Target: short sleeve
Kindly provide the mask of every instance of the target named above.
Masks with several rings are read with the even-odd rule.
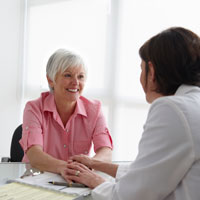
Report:
[[[24,110],[23,122],[23,126],[22,137],[20,141],[19,142],[21,145],[25,153],[31,146],[35,145],[39,145],[43,147],[43,138],[41,124],[42,119],[41,114],[41,112],[37,106],[33,104],[29,103],[27,103]]]
[[[93,136],[94,150],[96,153],[96,150],[102,147],[108,147],[112,149],[113,149],[113,144],[112,139],[110,133],[106,124],[105,118],[100,108],[96,122],[96,124],[94,130]]]

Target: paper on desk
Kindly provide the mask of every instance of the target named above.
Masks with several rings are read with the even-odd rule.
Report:
[[[11,183],[0,187],[0,200],[25,200],[29,199],[30,200],[47,200],[45,199],[52,200],[72,200],[77,198],[73,195],[61,193],[59,193],[55,191],[46,190],[42,188],[36,187],[32,187],[29,185],[22,184],[18,183]]]
[[[65,182],[65,180],[60,175],[53,173],[48,172],[44,172],[44,173],[34,176],[27,176],[23,178],[19,178],[11,181],[16,182],[27,184],[30,185],[47,189],[51,190],[55,190],[63,193],[79,195],[85,195],[89,194],[91,190],[88,188],[80,188],[61,186],[54,185],[47,183],[50,181]]]

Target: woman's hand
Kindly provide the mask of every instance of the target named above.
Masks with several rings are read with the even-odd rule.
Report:
[[[67,162],[70,163],[72,163],[74,161],[81,163],[91,169],[92,168],[93,158],[90,157],[83,154],[79,154],[81,155],[75,155],[69,158],[71,159]]]
[[[69,184],[73,182],[72,181],[66,178],[66,170],[68,169],[68,165],[66,162],[65,164],[58,166],[57,171],[58,169],[58,172]]]
[[[75,162],[71,162],[71,163],[67,165],[67,167],[65,171],[67,173],[63,176],[69,183],[69,181],[73,181],[76,182],[81,183],[91,188],[92,189],[99,185],[105,181],[102,177],[97,174],[84,165],[80,163]]]
[[[86,166],[90,169],[93,169],[98,171],[103,172],[113,177],[116,177],[117,169],[118,169],[118,165],[113,163],[109,162],[102,161],[97,159],[88,157],[89,156],[84,155],[80,154],[82,155],[76,155],[71,157],[69,162],[67,163],[75,163],[73,162],[81,163]]]

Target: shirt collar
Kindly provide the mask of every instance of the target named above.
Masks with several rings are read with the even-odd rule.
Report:
[[[44,101],[44,111],[55,112],[55,110],[57,114],[56,104],[55,103],[54,96],[53,94],[49,92],[44,92],[46,93],[42,93],[42,97],[43,97],[47,96],[46,97]],[[81,97],[77,100],[75,111],[74,111],[73,115],[75,115],[79,114],[87,117],[87,114],[86,109],[82,100]],[[47,95],[48,93],[48,97]]]
[[[199,93],[200,89],[198,86],[188,85],[182,84],[184,85],[179,86],[179,87],[175,93],[175,95],[179,95],[180,96],[184,94],[188,93],[192,91],[198,91]]]
[[[42,93],[42,97],[45,98],[44,101],[44,111],[47,111],[52,112],[57,111],[55,102],[54,97],[54,95],[50,92],[44,92],[46,93]],[[46,99],[45,97],[46,95]]]
[[[74,114],[79,114],[87,117],[87,114],[85,106],[81,98],[81,96],[77,101],[77,102]]]

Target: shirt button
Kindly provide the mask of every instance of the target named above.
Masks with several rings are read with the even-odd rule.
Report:
[[[68,145],[64,144],[64,148],[68,147],[66,146]]]
[[[68,131],[70,130],[66,129],[66,133],[70,132]]]
[[[86,154],[88,154],[88,151],[83,152]]]
[[[25,128],[27,131],[29,127],[27,126]]]

